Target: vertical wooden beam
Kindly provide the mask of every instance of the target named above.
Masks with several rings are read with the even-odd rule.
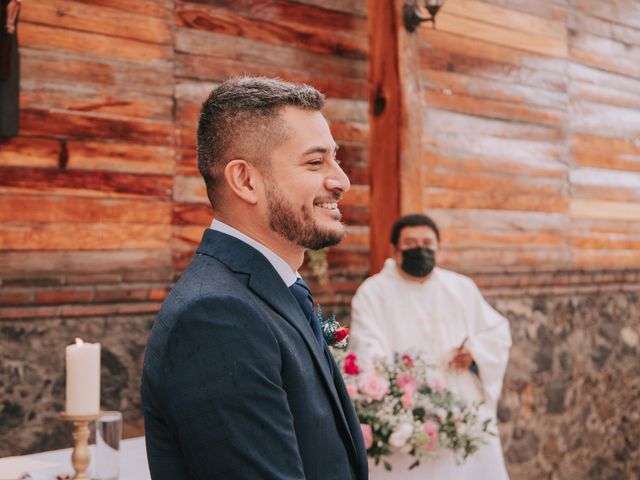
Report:
[[[388,253],[388,239],[389,231],[400,211],[400,185],[399,176],[400,160],[401,86],[398,68],[398,17],[395,10],[396,1],[380,0],[368,0],[368,19],[370,48],[369,57],[369,110],[370,124],[369,153],[368,157],[370,174],[370,252],[371,274],[379,271]]]
[[[402,94],[400,98],[401,118],[399,161],[400,169],[399,185],[400,191],[400,214],[419,213],[424,212],[423,194],[426,180],[423,174],[422,142],[423,132],[423,118],[425,110],[422,100],[420,63],[419,54],[419,31],[409,32],[404,28],[402,18],[403,0],[396,0],[396,14],[401,26],[398,32],[398,44],[399,48],[398,63],[398,68]],[[418,29],[433,28],[427,23],[423,23]]]
[[[370,122],[369,155],[370,183],[370,259],[372,274],[378,271],[389,254],[389,235],[392,225],[401,213],[422,210],[422,187],[420,163],[420,141],[422,126],[422,112],[417,61],[417,34],[409,34],[404,28],[402,21],[403,0],[368,0],[368,23],[370,43],[369,62],[369,100]]]

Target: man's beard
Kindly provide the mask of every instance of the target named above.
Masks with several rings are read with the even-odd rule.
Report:
[[[268,204],[268,211],[270,226],[272,230],[289,240],[303,247],[315,250],[338,244],[344,237],[346,233],[344,227],[335,230],[323,229],[317,224],[308,208],[304,205],[298,211],[285,197],[280,190],[274,183],[269,181],[265,184]],[[335,194],[333,200],[338,201],[341,195]]]

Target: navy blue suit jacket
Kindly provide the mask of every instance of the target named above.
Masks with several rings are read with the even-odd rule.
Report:
[[[263,479],[364,480],[368,477],[366,453],[358,421],[335,363],[326,346],[321,350],[299,305],[278,274],[263,255],[245,243],[223,233],[207,230],[193,260],[165,301],[150,334],[145,355],[141,389],[144,414],[146,443],[151,475],[154,480],[254,480]]]

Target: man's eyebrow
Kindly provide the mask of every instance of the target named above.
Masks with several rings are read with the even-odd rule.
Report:
[[[325,147],[321,146],[313,146],[315,147],[311,147],[303,152],[303,155],[307,155],[317,153],[325,154],[329,152],[329,151],[330,150]],[[334,153],[339,149],[339,145],[335,144],[333,149]]]

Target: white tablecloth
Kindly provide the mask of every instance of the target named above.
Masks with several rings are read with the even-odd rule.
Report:
[[[37,473],[38,471],[47,472],[52,469],[59,473],[65,472],[72,473],[71,456],[72,448],[52,451],[28,455],[0,458],[0,480],[17,480],[22,473],[29,472]],[[144,437],[139,437],[121,441],[120,449],[120,473],[119,480],[150,480],[150,476],[147,461]],[[90,446],[92,457],[94,447]],[[91,465],[88,473],[93,471]]]

